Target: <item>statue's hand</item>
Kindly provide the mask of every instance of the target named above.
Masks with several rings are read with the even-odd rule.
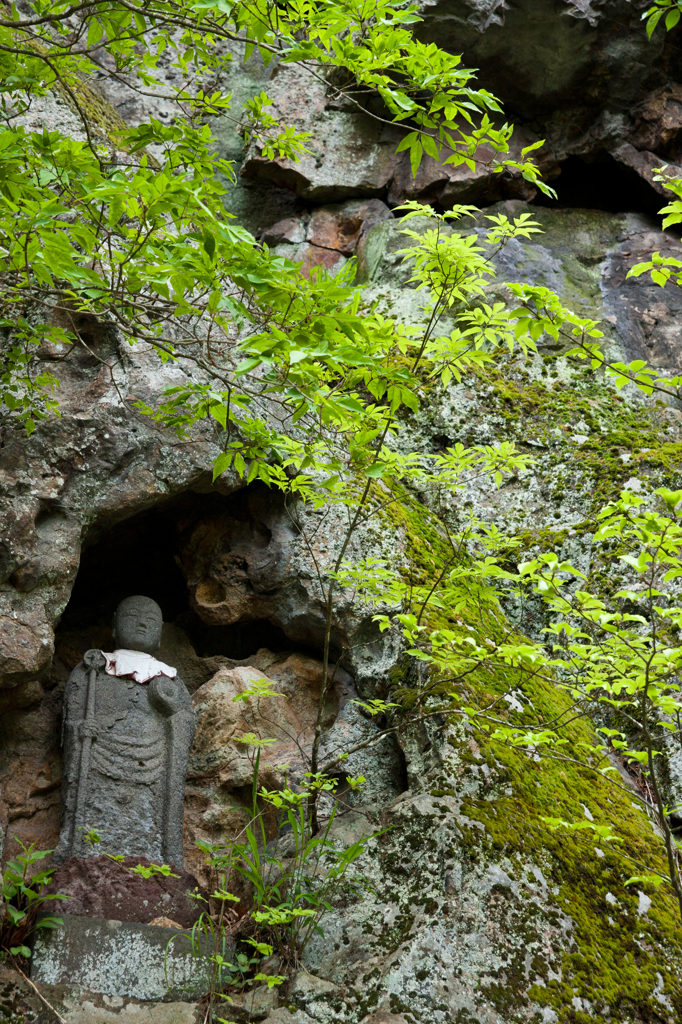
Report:
[[[182,709],[183,705],[181,692],[175,680],[161,675],[153,678],[149,684],[149,701],[154,708],[166,717],[170,717]]]
[[[82,740],[89,737],[92,741],[98,738],[100,731],[99,727],[94,723],[81,722],[78,728],[79,739]]]

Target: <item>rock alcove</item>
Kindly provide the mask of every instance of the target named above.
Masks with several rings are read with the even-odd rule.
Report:
[[[602,151],[587,159],[577,156],[568,156],[557,168],[558,175],[548,182],[556,193],[556,198],[546,196],[540,191],[533,200],[534,205],[545,206],[551,209],[564,209],[575,208],[606,211],[610,213],[639,212],[659,220],[657,216],[662,204],[661,191],[624,162],[616,160],[612,154]]]
[[[85,545],[69,602],[55,631],[55,655],[35,703],[8,716],[7,732],[19,730],[33,737],[16,769],[15,783],[7,788],[8,854],[14,850],[16,838],[53,849],[59,832],[61,699],[68,676],[90,648],[110,650],[112,616],[120,600],[134,593],[149,596],[161,606],[164,622],[159,659],[177,668],[194,699],[197,726],[187,782],[185,813],[185,864],[203,881],[202,861],[194,843],[198,840],[215,841],[240,818],[233,813],[246,799],[252,769],[247,750],[237,739],[247,732],[278,740],[263,758],[262,781],[275,787],[285,780],[277,765],[288,764],[295,775],[307,769],[303,752],[311,741],[322,682],[323,607],[298,563],[296,520],[277,493],[255,485],[231,495],[188,492],[162,502],[107,529],[94,530]],[[354,677],[339,664],[324,713],[324,756],[363,740],[378,728],[351,703],[356,694]],[[383,744],[381,752],[369,750],[352,757],[339,775],[341,795],[347,775],[364,775],[369,778],[367,799],[384,801],[406,789],[403,757],[395,744]],[[235,695],[263,676],[272,679],[280,696],[252,706],[234,702]],[[347,622],[335,622],[331,650],[336,657],[346,642]]]
[[[131,593],[145,594],[160,604],[165,622],[163,648],[168,657],[181,658],[191,692],[214,673],[215,658],[243,660],[264,647],[275,653],[302,646],[311,656],[317,649],[288,638],[280,623],[248,607],[254,604],[255,592],[249,573],[254,554],[266,552],[265,560],[270,566],[277,562],[277,554],[267,551],[273,533],[258,517],[258,512],[269,513],[262,507],[253,517],[254,493],[226,497],[213,494],[201,495],[190,492],[140,513],[110,529],[85,548],[70,599],[55,634],[57,653],[66,647],[81,655],[87,648],[110,644],[111,619],[118,602]],[[257,496],[276,518],[282,510],[261,493]],[[207,666],[202,669],[199,663],[207,658]],[[230,580],[226,578],[225,566],[229,566]],[[264,597],[261,603],[266,611],[268,602]]]

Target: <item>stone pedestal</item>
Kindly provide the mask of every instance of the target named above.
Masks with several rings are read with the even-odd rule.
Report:
[[[165,927],[97,918],[60,915],[65,923],[54,930],[37,932],[31,964],[31,978],[36,984],[63,985],[109,996],[146,1000],[197,1000],[208,990],[210,975],[210,964],[207,958],[193,956],[189,932]]]
[[[147,858],[126,858],[120,863],[106,856],[84,858],[70,857],[57,867],[45,891],[49,894],[67,895],[68,899],[53,906],[53,913],[60,915],[63,910],[72,916],[98,918],[145,924],[165,924],[154,919],[165,918],[185,929],[191,928],[207,905],[208,892],[200,888],[195,877],[186,872],[178,871],[167,877],[159,874],[147,879],[133,870],[138,865],[149,867],[151,863]],[[192,898],[194,893],[201,898]]]

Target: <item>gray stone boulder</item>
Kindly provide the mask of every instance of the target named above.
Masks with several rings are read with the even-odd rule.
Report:
[[[36,984],[63,985],[113,997],[136,999],[146,1001],[193,1001],[202,996],[209,986],[211,967],[206,944],[194,946],[190,935],[175,928],[85,917],[62,915],[63,924],[52,931],[41,930],[35,942],[31,962],[31,979]]]

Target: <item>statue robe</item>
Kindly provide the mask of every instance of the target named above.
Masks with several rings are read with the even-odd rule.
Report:
[[[94,720],[97,731],[91,745],[86,777],[81,779],[83,740],[81,726],[85,723],[90,671],[82,661],[70,675],[64,695],[63,744],[62,823],[59,843],[53,859],[58,863],[70,856],[96,856],[103,852],[142,857],[182,868],[184,789],[188,756],[195,724],[191,698],[180,677],[157,676],[144,684],[97,669],[95,681]],[[83,830],[96,829],[102,842],[93,847],[84,842]],[[173,699],[174,711],[158,695],[159,684]],[[76,821],[79,786],[82,790],[80,820]]]

